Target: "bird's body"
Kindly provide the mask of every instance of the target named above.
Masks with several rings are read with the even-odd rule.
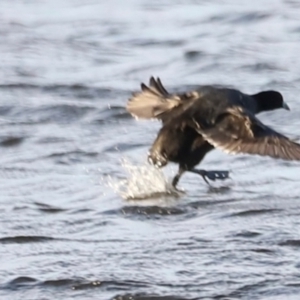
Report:
[[[212,86],[203,86],[195,90],[180,94],[169,94],[158,79],[151,78],[149,86],[141,85],[142,91],[134,94],[127,104],[127,110],[136,117],[145,118],[156,118],[161,120],[163,124],[149,152],[149,161],[160,168],[170,161],[179,164],[179,171],[172,182],[175,187],[183,171],[191,171],[213,180],[218,179],[224,179],[228,177],[228,171],[212,171],[198,170],[194,168],[204,157],[210,151],[216,147],[230,153],[243,153],[256,154],[291,160],[300,160],[300,146],[260,122],[254,115],[260,112],[283,107],[287,108],[280,93],[275,91],[267,91],[252,95],[248,95],[234,89]]]

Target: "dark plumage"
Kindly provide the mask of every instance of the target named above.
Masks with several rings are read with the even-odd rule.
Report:
[[[300,160],[300,145],[292,141],[263,124],[254,115],[258,113],[281,108],[289,109],[280,93],[275,91],[265,91],[250,96],[234,89],[210,86],[203,86],[195,90],[179,94],[169,94],[162,84],[159,78],[155,79],[151,77],[149,85],[141,84],[142,91],[134,94],[128,101],[127,110],[133,115],[139,118],[156,118],[161,120],[163,124],[150,150],[149,161],[160,168],[170,161],[180,164],[178,173],[173,180],[174,187],[184,171],[194,172],[212,180],[219,179],[224,179],[228,177],[228,171],[211,171],[193,169],[204,157],[207,153],[216,147],[228,153],[236,154],[241,153],[255,154],[288,160]]]

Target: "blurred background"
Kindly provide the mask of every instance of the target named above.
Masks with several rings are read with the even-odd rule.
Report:
[[[290,112],[280,110],[262,114],[259,119],[298,141],[300,137],[299,101],[300,65],[300,2],[296,0],[163,0],[159,1],[131,0],[35,0],[1,0],[0,7],[0,280],[0,299],[114,299],[119,300],[224,299],[299,299],[300,290],[299,227],[300,223],[299,186],[299,163],[278,161],[267,158],[243,156],[229,156],[217,150],[208,155],[203,163],[204,168],[232,170],[231,180],[209,188],[198,176],[186,174],[179,185],[186,192],[180,196],[168,195],[167,183],[177,168],[170,166],[162,174],[145,165],[147,152],[160,126],[159,122],[135,120],[124,110],[128,97],[152,76],[159,76],[169,91],[185,90],[197,85],[214,83],[233,86],[249,94],[270,88],[280,91],[291,108]],[[138,198],[151,190],[151,195],[143,200],[127,198]]]

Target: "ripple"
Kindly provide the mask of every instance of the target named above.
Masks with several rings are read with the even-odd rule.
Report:
[[[161,296],[153,294],[144,294],[140,293],[142,294],[130,294],[118,295],[111,299],[114,300],[192,300],[192,298],[188,298],[171,295]],[[194,299],[196,300],[196,298],[193,298]]]
[[[12,147],[20,145],[23,141],[24,141],[25,137],[21,137],[12,136],[8,137],[4,137],[2,139],[0,136],[0,146],[5,147]]]
[[[137,39],[133,39],[126,41],[126,45],[128,43],[132,48],[133,44],[134,46],[151,48],[152,47],[177,47],[181,46],[185,44],[185,40],[177,39],[165,39],[161,40],[155,39],[151,39],[139,38]]]
[[[296,247],[300,247],[300,240],[298,239],[289,239],[291,240],[287,240],[279,243],[280,246],[287,246]]]
[[[256,237],[260,235],[261,235],[261,233],[253,231],[242,231],[244,232],[240,232],[234,235],[236,237],[252,238]]]
[[[57,213],[66,211],[66,209],[64,209],[52,206],[47,204],[37,202],[33,203],[36,205],[38,210],[42,212],[49,213]]]
[[[242,14],[239,16],[232,18],[231,21],[233,23],[246,23],[255,22],[259,21],[264,20],[271,17],[272,15],[268,13],[262,12],[249,12]]]
[[[15,290],[21,288],[23,289],[25,287],[32,287],[36,285],[38,281],[37,279],[31,277],[25,276],[21,276],[13,279],[7,283],[6,284],[2,284],[2,286],[4,289]]]
[[[89,112],[94,110],[94,108],[89,106],[79,106],[75,105],[61,104],[62,105],[48,106],[47,106],[35,109],[32,113],[32,114],[36,114],[38,116],[36,120],[36,122],[56,122],[60,123],[71,122],[77,121],[84,116]],[[26,114],[31,114],[28,112],[26,112]],[[33,121],[34,123],[34,118]]]
[[[57,279],[55,280],[47,280],[39,283],[40,286],[57,287],[63,287],[67,286],[68,287],[72,287],[76,285],[80,285],[83,280],[84,279]]]
[[[124,290],[133,288],[148,287],[148,284],[147,284],[143,282],[131,280],[118,281],[112,280],[106,280],[102,281],[100,280],[97,280],[89,282],[75,284],[72,288],[75,290],[81,290],[99,287],[103,287],[111,289],[109,290],[116,289],[120,289]]]
[[[17,107],[9,113],[9,118],[7,122],[11,124],[34,124],[53,123],[51,122],[62,124],[73,122],[77,122],[87,114],[96,108],[89,106],[65,104],[60,104],[58,105],[44,105],[36,108],[28,107]]]
[[[283,211],[280,209],[252,209],[254,210],[249,210],[233,213],[227,216],[228,217],[242,217],[253,216],[266,214],[270,214]]]
[[[40,176],[41,174],[45,174],[47,171],[48,170],[31,169],[19,167],[3,167],[1,168],[0,169],[0,178],[9,179],[18,179],[31,177]]]
[[[70,151],[55,153],[51,154],[46,157],[43,157],[43,159],[47,158],[55,161],[56,163],[66,165],[85,162],[94,162],[97,157],[99,154],[96,152],[91,152],[80,150],[76,150],[74,151]]]
[[[202,207],[211,206],[222,204],[236,202],[240,200],[236,199],[225,199],[223,200],[204,200],[194,201],[187,204],[186,203],[186,207],[190,207],[194,209],[197,209]]]
[[[275,254],[276,252],[270,249],[262,248],[256,248],[254,249],[250,249],[250,251],[258,253],[269,254]]]
[[[276,280],[261,280],[251,284],[244,284],[240,287],[228,294],[222,294],[214,297],[213,299],[232,299],[240,299],[245,295],[249,295],[247,294],[251,293],[251,295],[255,295],[259,289],[264,288],[266,288],[270,286],[274,286],[274,284],[278,281]]]
[[[0,106],[0,115],[3,116],[7,115],[13,110],[14,106],[11,106],[4,105]]]
[[[113,90],[109,88],[102,88],[86,86],[81,84],[76,84],[72,85],[55,85],[43,86],[42,89],[43,91],[52,93],[56,93],[60,94],[60,95],[68,98],[71,97],[82,99],[96,99],[107,98],[111,96],[112,94],[116,94],[117,90],[115,89]]]
[[[125,206],[125,207],[118,209],[106,211],[105,210],[104,214],[110,214],[114,215],[117,214],[121,214],[126,216],[135,215],[139,216],[140,215],[146,216],[157,215],[165,216],[174,215],[179,215],[184,214],[188,211],[186,209],[177,207],[171,207],[151,206]]]
[[[52,94],[58,94],[61,96],[69,98],[72,97],[82,99],[93,99],[108,98],[119,93],[123,93],[123,91],[115,89],[108,88],[87,86],[82,84],[69,84],[71,85],[64,84],[42,85],[33,84],[25,83],[12,83],[10,84],[0,84],[0,89],[6,90],[10,90],[39,91]]]
[[[241,66],[240,68],[246,70],[248,70],[255,73],[257,72],[264,71],[273,71],[277,70],[280,71],[284,71],[283,69],[279,67],[274,64],[263,62],[259,63],[256,63],[248,65]]]
[[[58,239],[52,237],[42,236],[13,236],[11,237],[4,237],[0,238],[0,244],[16,244],[16,243],[20,244],[29,243],[44,242],[53,241]]]
[[[253,23],[268,19],[268,18],[272,17],[272,14],[264,12],[259,12],[253,11],[255,12],[250,12],[242,13],[238,14],[237,12],[236,14],[226,13],[218,14],[208,17],[205,22],[212,23],[222,23],[227,22],[233,24],[241,23],[242,24]]]
[[[126,111],[125,107],[121,106],[110,106],[106,108],[96,112],[91,118],[91,122],[103,124],[103,123],[108,124],[108,122],[125,119],[126,120],[131,120],[132,116]]]
[[[207,55],[202,51],[196,50],[188,50],[190,51],[186,51],[184,54],[185,59],[188,61],[194,62],[195,61],[203,58]]]
[[[44,144],[63,143],[66,142],[70,142],[73,140],[65,137],[48,136],[44,136],[44,137],[38,139],[37,142],[37,143]]]
[[[115,143],[114,145],[104,148],[103,147],[103,152],[107,152],[111,153],[112,152],[120,152],[118,151],[124,152],[128,150],[130,150],[135,149],[140,147],[145,146],[145,145],[146,144],[137,142],[138,143],[130,143],[132,144],[124,143]]]
[[[62,279],[52,280],[40,281],[37,279],[30,277],[24,276],[20,276],[8,282],[4,287],[4,288],[11,289],[22,287],[32,288],[36,286],[60,287],[69,286],[71,287],[78,284],[84,280],[82,279]]]

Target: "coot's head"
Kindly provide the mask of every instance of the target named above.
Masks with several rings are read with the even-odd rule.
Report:
[[[283,108],[287,110],[290,110],[289,106],[285,103],[282,94],[276,91],[264,91],[251,96],[256,100],[257,106],[257,113],[264,111],[268,111],[276,109]]]

